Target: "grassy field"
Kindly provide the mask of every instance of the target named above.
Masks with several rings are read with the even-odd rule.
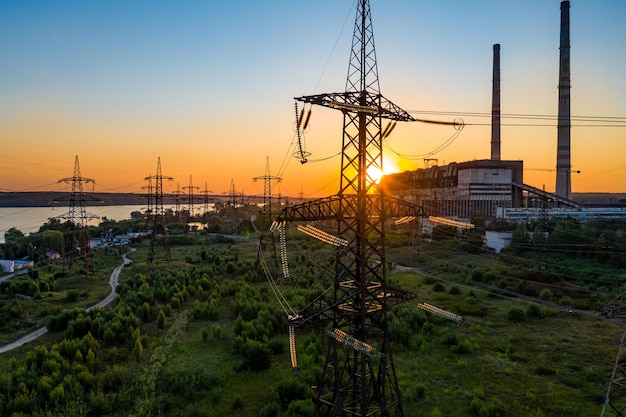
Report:
[[[551,302],[473,285],[463,278],[462,266],[469,265],[489,271],[505,267],[494,258],[448,252],[430,257],[423,270],[416,254],[416,262],[407,267],[390,269],[389,280],[394,284],[415,294],[415,299],[406,303],[412,309],[418,309],[417,302],[426,302],[462,315],[465,320],[458,326],[442,318],[429,316],[430,327],[422,326],[406,345],[391,342],[406,416],[423,417],[450,416],[591,416],[600,414],[624,326],[603,319],[593,310],[578,312]],[[291,369],[285,332],[272,335],[285,343],[283,351],[272,356],[270,369],[255,372],[238,369],[242,359],[233,353],[235,315],[232,307],[233,295],[222,297],[219,320],[192,319],[192,301],[171,315],[162,331],[154,321],[142,326],[141,331],[149,339],[140,363],[120,347],[102,357],[103,371],[121,367],[132,375],[134,415],[148,415],[156,406],[164,416],[255,416],[274,397],[280,382],[298,377]],[[118,253],[96,258],[97,272],[93,277],[74,274],[58,279],[58,288],[35,300],[20,300],[24,320],[14,320],[1,332],[0,345],[43,323],[48,314],[60,308],[90,306],[108,293],[108,275],[122,261]],[[203,265],[203,253],[209,248],[236,254],[239,264],[257,259],[257,243],[253,240],[226,243],[200,241],[197,245],[171,247],[173,263],[169,266],[157,251],[153,265],[146,264],[148,248],[145,242],[130,256],[135,262],[122,270],[121,283],[137,274],[161,269],[186,270]],[[300,261],[311,256],[324,263],[332,253],[315,242],[301,240],[293,246],[289,257]],[[297,339],[298,355],[305,355],[303,341],[309,330],[300,328]],[[35,344],[48,344],[59,341],[60,334],[45,335]],[[28,345],[3,356],[20,358],[33,347]],[[220,285],[229,286],[240,277],[220,277]],[[267,294],[268,283],[261,281],[251,285]],[[295,285],[282,285],[285,294],[296,293]],[[68,291],[77,291],[79,295],[73,302],[68,301]],[[432,272],[432,265],[441,265],[441,275]],[[218,325],[222,336],[217,338],[213,332]],[[523,315],[511,316],[512,310],[522,311]],[[3,299],[3,308],[14,301]]]
[[[109,278],[114,268],[121,263],[120,251],[111,249],[100,251],[94,259],[94,273],[84,271],[79,263],[69,266],[64,265],[60,262],[39,268],[37,272],[42,280],[50,279],[55,275],[56,289],[40,291],[33,299],[18,297],[4,294],[0,295],[0,346],[10,342],[44,325],[48,316],[66,308],[86,308],[95,304],[107,296],[110,292]],[[21,275],[10,279],[10,282],[30,279],[28,275]]]
[[[475,293],[473,304],[482,305],[481,317],[467,316],[459,328],[438,319],[438,336],[424,351],[412,352],[408,349],[398,351],[395,357],[402,374],[401,383],[409,389],[418,385],[423,392],[411,394],[405,405],[409,415],[426,416],[436,408],[446,415],[478,415],[472,401],[491,410],[489,415],[511,415],[582,416],[599,415],[606,392],[623,330],[622,326],[597,317],[571,313],[539,305],[542,317],[526,317],[522,322],[512,322],[507,317],[512,307],[528,308],[531,302],[481,293],[477,290],[465,289],[459,294],[452,295],[447,291],[433,291],[433,284],[416,273],[404,273],[395,277],[418,294],[418,300],[458,311],[471,290]],[[464,353],[457,353],[445,342],[450,339],[465,343],[468,347]]]

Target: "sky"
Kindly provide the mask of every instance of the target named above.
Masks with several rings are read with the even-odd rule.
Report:
[[[304,136],[305,149],[312,154],[305,165],[292,156],[295,151],[295,97],[345,91],[356,8],[355,0],[320,0],[313,2],[279,0],[249,1],[201,1],[123,0],[94,1],[0,0],[0,191],[68,191],[72,185],[59,180],[73,176],[75,155],[79,157],[81,176],[95,180],[85,191],[145,193],[146,177],[154,176],[160,157],[165,192],[173,192],[188,187],[217,194],[229,192],[231,186],[245,194],[263,194],[265,175],[282,178],[271,190],[284,196],[324,197],[338,192],[342,123],[340,111],[315,106]],[[524,160],[524,183],[554,192],[557,138],[560,7],[559,0],[496,1],[370,0],[381,94],[417,118],[444,121],[461,118],[466,125],[458,135],[454,128],[417,122],[398,124],[384,146],[384,167],[387,172],[424,168],[427,158],[442,164],[490,158],[490,121],[492,86],[493,44],[501,44],[502,159]],[[626,38],[622,24],[626,19],[626,3],[622,0],[571,0],[572,192],[626,192]]]

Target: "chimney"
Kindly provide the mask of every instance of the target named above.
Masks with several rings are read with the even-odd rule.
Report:
[[[501,144],[501,132],[500,121],[501,117],[500,100],[500,44],[493,44],[493,67],[492,90],[492,114],[491,147],[491,160],[500,160],[501,158],[500,150]]]
[[[565,0],[561,2],[560,47],[559,82],[558,88],[559,94],[558,117],[557,158],[556,195],[564,198],[571,199],[571,156],[570,145],[571,139],[570,106],[570,91],[571,87],[570,80],[570,1]]]

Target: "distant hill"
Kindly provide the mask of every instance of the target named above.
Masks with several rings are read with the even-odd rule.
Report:
[[[69,206],[70,193],[66,192],[0,192],[0,207],[28,207]],[[85,205],[89,206],[100,205],[146,205],[146,200],[141,194],[127,193],[107,193],[85,192]]]

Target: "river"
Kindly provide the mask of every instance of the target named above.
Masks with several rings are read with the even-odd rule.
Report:
[[[5,232],[13,227],[21,231],[26,235],[35,232],[51,218],[68,215],[69,211],[69,207],[0,207],[0,243],[4,243],[4,236]],[[91,225],[98,225],[103,216],[110,220],[125,220],[131,218],[130,213],[136,211],[144,212],[147,206],[129,205],[123,205],[121,206],[90,206],[86,207],[86,212],[97,217],[87,222]]]

